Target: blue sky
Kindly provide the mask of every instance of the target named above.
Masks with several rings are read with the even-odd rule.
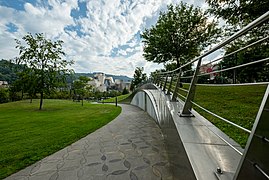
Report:
[[[181,0],[0,0],[0,59],[9,59],[18,56],[18,52],[15,48],[15,38],[20,39],[28,32],[35,33],[44,33],[47,38],[56,39],[60,39],[64,41],[64,48],[68,59],[74,59],[75,63],[72,68],[77,72],[102,72],[110,74],[133,76],[135,66],[144,67],[145,71],[148,73],[163,66],[145,61],[143,57],[143,46],[140,38],[140,34],[146,28],[148,28],[156,22],[159,12],[165,10],[167,5],[171,3],[179,3]],[[202,0],[186,0],[187,3],[202,6],[206,5]]]

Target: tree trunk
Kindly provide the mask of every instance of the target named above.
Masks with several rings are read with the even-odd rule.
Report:
[[[179,59],[178,57],[176,58],[177,68],[181,67],[180,66]]]
[[[82,98],[82,107],[83,105],[83,96]]]
[[[24,93],[22,89],[21,99],[23,100]]]
[[[40,105],[39,110],[42,110],[43,100],[43,90],[41,93],[40,101]]]
[[[180,64],[179,57],[176,57],[177,68],[181,67],[180,66]],[[180,70],[177,71],[180,72]]]

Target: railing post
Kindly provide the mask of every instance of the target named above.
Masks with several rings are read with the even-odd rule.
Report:
[[[269,116],[269,85],[268,85],[258,112],[252,130],[245,148],[244,153],[239,164],[237,169],[235,173],[234,180],[255,179],[269,179],[268,168],[268,162],[269,140],[269,136],[268,132],[269,126],[268,120]]]
[[[168,89],[167,94],[170,95],[172,84],[174,75],[174,71],[171,76],[170,83]]]
[[[157,73],[156,78],[156,85],[159,86],[159,75]]]
[[[162,76],[160,74],[159,79],[159,86],[161,90],[162,87]]]
[[[178,77],[175,89],[174,90],[172,98],[172,101],[176,101],[178,88],[179,88],[181,75],[182,71],[182,70],[181,68],[178,74]]]
[[[163,86],[163,91],[165,91],[168,78],[168,74],[167,74],[165,79],[164,88]]]
[[[162,89],[163,85],[163,76],[160,76],[160,89]]]
[[[198,61],[197,66],[195,71],[190,85],[188,94],[184,105],[183,108],[182,113],[181,111],[180,116],[193,116],[190,111],[192,107],[192,102],[190,101],[193,101],[195,95],[196,85],[196,84],[198,80],[198,76],[197,76],[199,73],[201,63],[202,59],[201,57]]]

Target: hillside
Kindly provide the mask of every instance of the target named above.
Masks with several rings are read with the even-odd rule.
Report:
[[[122,75],[118,75],[106,74],[106,73],[104,74],[108,77],[113,77],[114,80],[117,79],[123,80],[125,82],[131,82],[133,78],[127,77],[129,76]],[[102,72],[94,72],[92,73],[75,73],[75,79],[76,79],[80,76],[94,77],[95,74],[100,73]]]
[[[6,60],[0,60],[0,81],[6,81],[10,84],[15,81],[17,77],[16,74],[16,70],[22,69],[22,67],[21,65],[17,65]],[[94,77],[94,75],[101,72],[94,72],[92,73],[76,73],[70,77],[67,78],[67,82],[70,83],[74,80],[78,79],[79,75],[80,76]],[[123,80],[125,82],[131,82],[132,80],[133,79],[124,75],[116,75],[106,74],[106,76],[111,77],[113,77],[114,80],[117,79]]]

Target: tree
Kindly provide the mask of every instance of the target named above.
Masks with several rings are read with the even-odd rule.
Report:
[[[9,96],[8,91],[6,88],[1,88],[0,86],[0,104],[3,103],[5,103],[9,101],[8,96]]]
[[[61,83],[66,81],[66,76],[73,71],[67,68],[74,62],[64,59],[65,54],[62,48],[63,41],[59,40],[55,41],[49,40],[51,39],[46,39],[42,33],[38,33],[33,36],[30,32],[21,39],[25,42],[23,43],[17,39],[16,40],[17,46],[15,47],[19,49],[19,54],[20,56],[16,59],[16,63],[25,65],[27,67],[20,73],[24,74],[19,79],[27,88],[31,87],[31,91],[36,93],[40,93],[40,102],[39,109],[42,110],[43,100],[44,94],[48,94],[53,92]],[[23,81],[26,80],[27,82]]]
[[[239,68],[235,70],[223,72],[223,76],[232,79],[234,84],[237,81],[241,83],[262,82],[267,82],[269,79],[269,65],[267,61],[263,62],[240,68]],[[260,44],[247,49],[248,50],[242,51],[237,53],[232,56],[225,57],[220,63],[220,66],[224,69],[235,66],[240,64],[244,64],[250,62],[255,61],[266,58],[269,56],[269,51],[268,42],[265,42]],[[230,46],[226,49],[226,54],[233,52],[241,47],[246,43],[243,41],[240,43],[234,44]]]
[[[134,78],[131,83],[131,88],[130,88],[132,91],[138,87],[138,85],[147,79],[146,73],[143,73],[143,69],[144,71],[143,67],[136,67],[134,74],[133,78],[134,76]]]
[[[122,95],[129,94],[129,92],[127,88],[125,87],[122,92]]]
[[[229,36],[235,32],[239,28],[245,26],[268,11],[269,7],[269,1],[267,0],[206,0],[210,7],[208,11],[209,12],[217,17],[225,20],[227,24],[226,27]],[[266,81],[269,79],[269,70],[268,63],[264,62],[262,63],[254,64],[250,66],[232,71],[224,72],[224,76],[233,79],[235,84],[235,76],[237,81],[241,82],[245,82]],[[223,69],[225,68],[258,60],[268,57],[268,40],[264,41],[258,45],[250,47],[246,50],[235,54],[235,56],[231,57],[225,57],[221,63],[220,63]],[[245,46],[254,42],[263,37],[267,36],[268,32],[269,25],[267,20],[267,23],[262,23],[259,27],[255,28],[243,37],[236,40],[225,48],[226,54],[228,54]]]
[[[268,11],[269,7],[269,1],[267,0],[206,0],[210,8],[208,10],[209,12],[219,18],[223,18],[226,22],[232,25],[246,25],[260,16]]]
[[[88,90],[89,90],[90,86],[87,86],[87,84],[90,79],[88,77],[84,76],[80,76],[78,80],[74,81],[73,85],[74,93],[77,96],[82,100],[82,107],[83,105],[83,101],[84,97]]]
[[[182,2],[181,4],[174,6],[172,4],[168,6],[167,12],[161,12],[158,20],[155,26],[153,26],[149,29],[147,29],[142,33],[141,37],[143,38],[142,42],[144,43],[144,51],[143,55],[147,61],[150,61],[158,63],[176,62],[177,67],[191,60],[199,54],[203,49],[216,40],[216,38],[220,32],[220,30],[216,28],[217,22],[213,21],[210,22],[207,15],[199,8],[196,8],[192,5],[190,6]]]
[[[16,70],[21,69],[24,67],[13,63],[9,60],[5,60],[3,59],[1,60],[0,61],[0,80],[2,81],[6,81],[9,83],[7,84],[12,84],[17,78]]]

